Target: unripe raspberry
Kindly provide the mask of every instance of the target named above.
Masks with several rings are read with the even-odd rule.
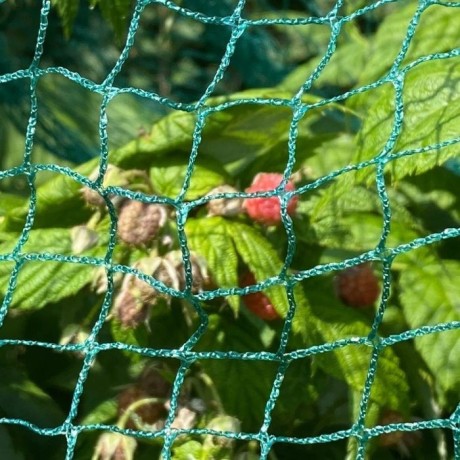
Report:
[[[160,373],[160,365],[156,366],[150,366],[145,369],[138,378],[136,383],[126,388],[118,397],[118,417],[122,416],[132,405],[138,401],[149,398],[158,398],[159,402],[146,402],[135,409],[126,426],[128,428],[136,428],[135,420],[137,416],[139,423],[152,425],[157,422],[166,418],[168,411],[166,400],[170,394],[172,386]]]
[[[272,304],[270,299],[262,292],[255,292],[243,296],[243,300],[248,309],[257,316],[262,319],[268,321],[279,319],[280,317]],[[240,279],[240,286],[243,287],[256,284],[255,276],[250,272],[246,272]]]
[[[243,198],[233,198],[229,199],[221,198],[219,199],[215,199],[207,203],[207,207],[209,216],[219,216],[230,217],[235,216],[241,213],[243,208]],[[222,185],[211,190],[207,195],[214,195],[224,193],[236,193],[239,191],[233,187],[229,185]]]
[[[133,460],[135,451],[137,446],[137,443],[135,439],[116,433],[105,433],[100,436],[93,456],[93,460]]]
[[[126,428],[135,429],[139,429],[139,424],[146,424],[151,425],[160,420],[164,420],[167,416],[167,411],[164,406],[164,402],[160,401],[156,402],[145,402],[145,404],[141,404],[133,410],[125,425]],[[156,396],[154,395],[150,395],[136,385],[131,385],[118,395],[118,416],[121,417],[127,410],[131,410],[130,407],[137,402],[151,398]]]
[[[167,213],[164,207],[158,204],[151,204],[143,203],[139,201],[125,200],[122,204],[120,208],[118,220],[118,235],[123,242],[135,246],[142,246],[153,240],[157,235],[166,222],[167,217]]]
[[[133,275],[127,275],[126,277],[129,281],[127,281],[127,288],[132,292],[135,297],[145,303],[152,303],[159,294],[151,285],[144,281]],[[136,262],[133,267],[139,270],[144,274],[152,276],[153,272],[153,263],[155,259],[149,258],[143,258]]]
[[[357,308],[364,308],[372,306],[379,298],[380,292],[379,282],[371,267],[370,263],[364,263],[344,270],[335,277],[334,282],[335,291],[338,298],[346,305]]]
[[[167,366],[160,363],[146,367],[138,378],[137,381],[137,385],[144,391],[151,396],[166,398],[170,394],[172,387],[171,383],[162,375],[162,371],[170,373],[172,371]]]
[[[281,221],[281,203],[279,197],[273,195],[272,197],[250,198],[244,200],[244,207],[250,218],[267,226],[274,225],[278,225]],[[254,178],[250,187],[245,190],[250,193],[274,190],[279,186],[283,178],[283,174],[273,173],[259,173]],[[289,201],[287,207],[287,214],[293,215],[297,207],[298,200],[298,196],[294,196]],[[294,191],[295,187],[292,181],[288,181],[285,188],[286,191]]]
[[[389,433],[384,433],[378,437],[378,444],[383,447],[397,449],[403,457],[409,458],[411,455],[411,450],[415,448],[421,441],[421,433],[418,431],[405,432],[407,431],[396,431]],[[379,425],[386,425],[399,423],[403,423],[406,421],[402,414],[396,411],[390,410],[386,410],[383,414],[379,421]]]
[[[128,289],[122,289],[115,299],[114,309],[114,313],[124,328],[135,328],[148,320],[150,307],[140,299],[135,297],[133,293]]]

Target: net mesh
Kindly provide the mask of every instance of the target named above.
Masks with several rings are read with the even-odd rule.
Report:
[[[66,460],[74,458],[77,439],[82,432],[95,430],[118,432],[141,438],[164,438],[163,457],[170,458],[173,442],[180,434],[215,434],[241,440],[254,440],[260,442],[260,458],[266,459],[274,443],[291,443],[303,445],[330,442],[355,436],[359,445],[356,458],[363,459],[369,440],[386,432],[442,428],[453,431],[455,460],[460,460],[460,406],[449,418],[366,428],[364,422],[380,353],[386,348],[413,338],[460,328],[460,322],[451,322],[418,328],[380,339],[377,334],[388,300],[391,266],[396,256],[443,240],[460,236],[460,228],[450,228],[393,248],[386,247],[392,218],[383,171],[386,163],[402,156],[420,154],[431,149],[440,149],[460,141],[460,137],[428,147],[398,153],[393,151],[404,121],[403,87],[406,73],[416,65],[431,60],[451,58],[459,56],[459,49],[423,57],[407,66],[401,66],[416,31],[418,22],[430,5],[437,4],[449,8],[460,8],[460,3],[453,2],[420,1],[397,56],[389,72],[375,82],[342,94],[313,103],[305,103],[302,99],[333,56],[342,25],[393,1],[381,0],[344,16],[338,15],[343,2],[339,0],[327,15],[299,19],[279,18],[250,20],[244,18],[245,0],[238,1],[231,15],[223,17],[212,17],[182,7],[168,0],[138,0],[135,5],[125,45],[116,63],[103,82],[98,84],[62,67],[40,68],[51,3],[45,0],[42,7],[34,56],[29,67],[0,76],[0,84],[24,79],[30,82],[30,109],[23,161],[20,166],[0,172],[0,179],[22,175],[26,176],[31,191],[30,206],[25,225],[13,252],[0,256],[0,262],[15,262],[0,312],[1,322],[6,317],[21,268],[28,261],[54,261],[103,267],[107,270],[108,291],[98,318],[88,339],[82,344],[63,345],[25,340],[1,339],[0,346],[15,345],[84,353],[84,359],[74,391],[70,410],[63,424],[54,428],[43,429],[23,419],[1,418],[0,424],[23,426],[43,436],[65,436],[67,444]],[[142,195],[115,187],[105,188],[101,185],[109,163],[107,106],[119,93],[131,93],[167,106],[171,109],[196,113],[196,122],[186,177],[180,195],[174,200],[146,195],[141,197],[144,201],[170,204],[177,209],[178,234],[188,285],[192,283],[192,272],[184,228],[190,209],[208,199],[204,198],[191,202],[184,199],[190,183],[201,140],[201,133],[208,117],[212,114],[240,104],[253,104],[289,107],[293,113],[290,131],[288,160],[284,172],[284,181],[277,190],[282,190],[292,173],[296,158],[296,125],[306,112],[316,107],[331,104],[378,87],[387,83],[394,85],[396,111],[392,131],[381,153],[369,161],[347,166],[293,192],[278,192],[282,203],[282,221],[288,235],[288,249],[283,270],[278,276],[250,288],[219,289],[189,296],[188,300],[196,306],[200,300],[208,300],[230,294],[242,295],[273,284],[284,285],[290,307],[284,326],[278,351],[274,353],[204,352],[192,351],[208,327],[206,314],[198,307],[201,323],[195,333],[179,349],[141,349],[122,343],[98,343],[98,335],[113,303],[114,274],[119,273],[143,275],[133,268],[113,263],[112,257],[116,241],[116,211],[107,198],[111,218],[110,239],[107,252],[104,258],[69,256],[47,253],[33,254],[22,251],[33,225],[36,208],[35,177],[38,172],[50,171],[65,175],[100,192],[105,198],[112,194],[138,199]],[[123,68],[134,42],[142,13],[148,4],[160,4],[191,20],[231,28],[231,35],[214,77],[196,104],[183,104],[134,87],[115,87],[114,81]],[[362,169],[372,164],[377,165],[376,183],[384,217],[381,238],[375,249],[340,263],[325,264],[290,275],[287,270],[293,257],[295,246],[295,234],[286,210],[289,199],[314,189],[349,171]],[[297,438],[278,436],[269,433],[272,414],[288,365],[296,360],[356,344],[372,347],[372,354],[357,417],[350,429],[313,437]],[[76,420],[79,405],[90,369],[98,353],[111,349],[126,350],[152,357],[179,359],[181,364],[174,382],[169,416],[163,429],[151,432],[123,429],[113,425],[79,425]],[[276,24],[291,25],[321,24],[330,26],[332,34],[327,51],[313,72],[294,96],[288,99],[270,98],[249,98],[226,102],[210,107],[207,102],[226,72],[238,41],[249,28]],[[184,430],[172,428],[181,389],[187,371],[194,362],[207,359],[220,360],[259,360],[277,363],[278,368],[259,432],[224,432],[201,429]],[[369,336],[351,338],[293,351],[286,351],[296,306],[292,288],[301,280],[372,260],[380,260],[383,265],[384,288],[381,305],[375,317]],[[31,159],[38,111],[37,84],[42,77],[49,74],[58,74],[101,96],[99,124],[100,149],[98,178],[94,182],[69,168],[51,164],[34,164]],[[276,192],[264,192],[252,196],[273,196]],[[182,296],[181,292],[169,291],[171,295]]]

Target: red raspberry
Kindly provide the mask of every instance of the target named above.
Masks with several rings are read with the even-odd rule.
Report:
[[[249,310],[261,319],[269,321],[279,319],[280,317],[272,304],[270,299],[262,292],[258,292],[252,293],[243,296],[244,302]],[[240,278],[240,286],[243,287],[256,284],[255,278],[253,274],[248,272]]]
[[[365,308],[373,305],[379,297],[380,293],[380,289],[378,280],[369,262],[346,269],[338,274],[334,280],[335,291],[338,298],[345,304],[352,307],[361,308]]]
[[[269,197],[245,199],[243,206],[248,214],[252,219],[265,225],[278,225],[281,221],[281,203],[278,196]],[[260,173],[255,176],[251,186],[245,190],[249,193],[273,190],[280,185],[283,178],[282,174],[276,173]],[[287,211],[290,216],[295,212],[298,201],[298,196],[294,196],[290,200],[287,206]],[[286,191],[294,191],[295,187],[292,181],[288,181],[285,188]]]

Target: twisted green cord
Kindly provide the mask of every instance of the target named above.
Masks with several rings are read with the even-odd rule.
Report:
[[[57,351],[82,352],[85,356],[75,388],[69,412],[63,424],[54,428],[41,428],[23,419],[0,418],[0,424],[22,426],[42,436],[65,436],[67,441],[66,460],[74,458],[75,444],[80,433],[93,430],[117,432],[143,439],[164,438],[163,459],[170,459],[173,442],[180,435],[219,435],[246,441],[259,441],[261,450],[260,459],[266,459],[274,443],[289,443],[303,445],[331,442],[352,437],[358,440],[357,460],[363,460],[368,440],[384,433],[441,428],[453,430],[455,460],[460,460],[460,405],[450,418],[365,428],[364,423],[380,354],[386,347],[429,334],[437,334],[460,328],[458,321],[422,327],[384,338],[378,337],[378,330],[387,304],[391,282],[391,265],[396,256],[443,240],[460,237],[460,228],[452,228],[391,248],[386,246],[391,224],[391,209],[383,173],[385,165],[394,160],[454,145],[460,142],[460,137],[420,148],[393,152],[404,121],[403,87],[407,72],[420,64],[432,60],[459,57],[460,49],[424,56],[405,66],[401,67],[421,17],[429,6],[460,7],[460,3],[421,0],[408,28],[400,50],[389,72],[377,81],[345,93],[310,104],[302,102],[302,97],[312,86],[332,57],[343,25],[394,0],[381,0],[345,16],[338,16],[343,1],[339,0],[326,17],[282,18],[249,20],[243,17],[245,0],[239,0],[232,14],[226,17],[213,17],[186,9],[169,0],[137,0],[125,45],[116,63],[100,85],[62,67],[41,68],[40,63],[47,29],[50,0],[43,0],[35,51],[30,67],[0,76],[0,84],[22,79],[29,79],[31,108],[27,129],[23,162],[20,166],[0,172],[0,179],[22,175],[26,175],[30,191],[30,205],[25,224],[12,253],[0,255],[0,262],[14,262],[6,294],[0,309],[0,326],[6,316],[21,268],[28,261],[54,261],[104,267],[107,273],[108,289],[98,318],[87,340],[81,344],[58,345],[53,343],[7,339],[0,340],[0,346],[18,345],[44,348]],[[192,202],[184,201],[193,173],[203,130],[210,115],[244,103],[291,108],[293,114],[289,130],[288,155],[283,181],[275,192],[259,192],[250,196],[280,196],[282,203],[282,222],[288,236],[288,248],[283,267],[279,274],[251,287],[243,288],[222,288],[191,295],[192,271],[184,227],[190,210],[222,195],[202,197]],[[176,110],[196,113],[196,122],[187,171],[181,191],[176,199],[145,195],[114,187],[103,188],[102,183],[108,164],[107,106],[115,96],[130,93],[156,102]],[[132,47],[143,11],[148,4],[158,4],[192,20],[231,28],[230,38],[213,79],[195,104],[184,104],[138,88],[113,86],[115,79],[122,69]],[[288,270],[295,252],[296,237],[286,208],[290,198],[318,188],[345,173],[362,169],[371,165],[376,165],[376,188],[382,204],[383,224],[380,240],[375,249],[340,263],[324,264],[289,275]],[[371,351],[368,373],[362,394],[357,418],[351,428],[314,437],[294,438],[269,434],[272,415],[286,371],[292,362],[322,353],[353,346],[368,346]],[[291,175],[296,161],[297,124],[309,111],[379,87],[390,82],[395,88],[395,114],[392,130],[380,154],[370,160],[339,169],[293,192],[284,192],[284,186]],[[265,27],[271,25],[301,25],[322,24],[331,27],[331,37],[323,58],[292,99],[272,98],[249,98],[230,101],[211,107],[205,105],[228,68],[238,41],[249,27]],[[181,362],[173,387],[170,412],[164,428],[156,432],[137,431],[104,424],[78,425],[75,421],[89,371],[98,353],[109,350],[123,350],[154,358],[174,358]],[[171,429],[186,372],[195,361],[209,359],[278,362],[278,369],[265,408],[262,426],[257,433],[216,432],[208,429]],[[302,280],[376,259],[383,263],[383,287],[382,300],[368,337],[356,337],[286,352],[296,306],[293,288]],[[109,244],[104,257],[84,257],[45,253],[35,254],[21,252],[33,226],[36,209],[35,175],[41,171],[51,171],[68,176],[82,184],[97,189],[105,196],[111,219]],[[39,102],[35,93],[39,79],[48,74],[58,74],[102,96],[99,121],[100,153],[99,161],[100,173],[95,182],[68,168],[52,165],[32,164],[31,159]],[[134,274],[154,286],[160,292],[190,301],[200,316],[200,326],[180,349],[153,349],[118,343],[98,343],[98,336],[112,304],[115,273]],[[115,245],[117,220],[115,210],[108,196],[113,194],[152,203],[167,203],[176,209],[178,234],[186,275],[186,289],[179,293],[134,268],[113,263],[112,257]],[[196,352],[192,350],[207,329],[207,317],[199,302],[230,295],[242,295],[275,285],[285,286],[289,307],[277,352]]]

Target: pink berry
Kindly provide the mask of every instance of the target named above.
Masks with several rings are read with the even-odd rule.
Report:
[[[266,197],[245,199],[244,203],[244,207],[250,218],[267,226],[274,225],[278,225],[281,221],[281,202],[277,195],[272,197]],[[249,193],[265,191],[271,191],[278,187],[283,179],[283,175],[278,173],[260,173],[255,176],[251,186],[245,190]],[[287,211],[290,216],[295,213],[298,201],[298,196],[294,196],[289,201],[287,207]],[[285,188],[286,191],[294,191],[295,187],[292,181],[288,181]]]
[[[370,263],[365,263],[348,268],[339,273],[334,280],[335,291],[338,298],[346,305],[357,308],[362,308],[371,307],[378,299],[380,295],[380,288],[378,279],[374,273]]]
[[[270,299],[262,292],[255,292],[243,296],[244,303],[250,311],[260,318],[264,320],[270,321],[275,320],[281,318],[277,312],[272,304]],[[257,283],[253,274],[248,272],[240,278],[240,286],[244,287],[255,284]]]

